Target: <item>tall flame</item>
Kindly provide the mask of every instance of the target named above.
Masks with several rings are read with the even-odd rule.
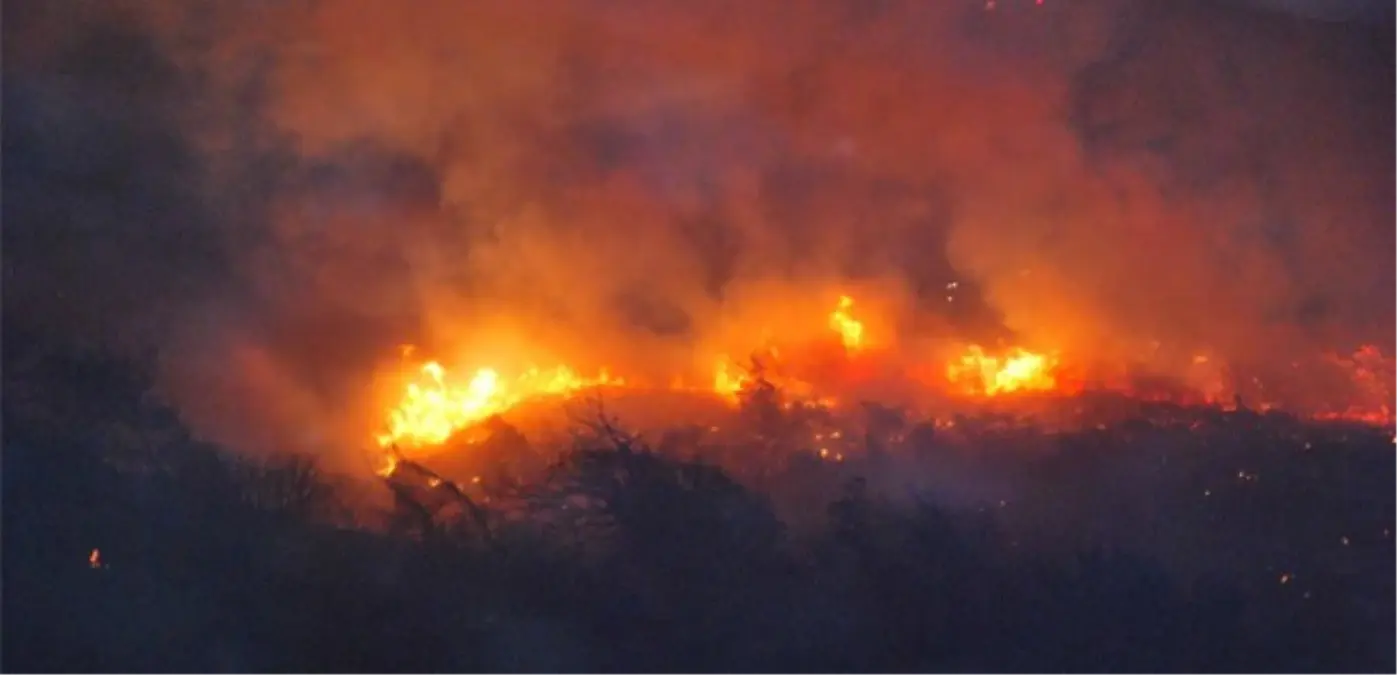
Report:
[[[862,348],[864,339],[864,326],[861,322],[853,318],[850,312],[854,302],[850,296],[841,295],[836,308],[830,315],[829,322],[830,328],[839,333],[846,350],[850,352],[857,351]]]

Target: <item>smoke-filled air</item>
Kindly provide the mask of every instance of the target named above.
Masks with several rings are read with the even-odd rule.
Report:
[[[14,88],[34,92],[10,123],[50,125],[60,171],[83,171],[84,146],[120,142],[99,125],[139,131],[181,160],[170,170],[131,150],[123,180],[176,183],[178,200],[140,207],[81,199],[54,207],[71,214],[71,227],[100,229],[109,243],[87,253],[42,233],[45,273],[11,291],[11,307],[54,303],[53,285],[80,284],[55,331],[110,332],[160,355],[162,392],[199,434],[234,447],[356,452],[391,430],[410,381],[448,396],[486,396],[482,405],[605,381],[627,387],[721,389],[722,370],[744,367],[753,350],[839,345],[828,317],[844,304],[862,326],[866,367],[834,373],[826,353],[818,395],[870,397],[967,391],[947,373],[964,364],[989,380],[1020,351],[1040,359],[1055,387],[1125,387],[1140,376],[1165,378],[1203,399],[1227,400],[1246,386],[1253,402],[1308,413],[1384,415],[1391,389],[1374,395],[1314,365],[1392,354],[1394,251],[1391,86],[1372,86],[1372,54],[1328,31],[1218,2],[1006,2],[612,3],[419,2],[408,12],[382,1],[25,9],[30,32],[11,43]],[[76,88],[94,77],[117,78],[99,93]],[[153,68],[161,79],[120,84]]]

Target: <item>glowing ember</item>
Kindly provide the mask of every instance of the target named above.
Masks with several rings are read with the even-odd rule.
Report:
[[[966,393],[990,396],[1025,391],[1049,391],[1056,388],[1057,381],[1055,373],[1058,363],[1054,357],[1017,348],[1002,356],[990,356],[979,345],[970,345],[962,356],[947,365],[946,375],[949,382]]]
[[[388,430],[377,437],[380,446],[420,447],[442,443],[459,430],[507,410],[526,400],[551,396],[566,396],[583,389],[624,384],[621,380],[611,378],[605,370],[594,378],[583,378],[567,366],[559,366],[551,370],[530,369],[512,379],[504,379],[495,369],[481,368],[464,383],[452,384],[444,367],[436,362],[429,362],[422,366],[419,379],[408,384],[402,399],[388,414]]]
[[[90,568],[95,569],[99,569],[103,567],[103,564],[101,558],[100,550],[96,548],[91,550],[88,560]]]
[[[851,297],[844,295],[839,298],[838,306],[830,315],[829,322],[830,328],[839,333],[846,350],[850,352],[858,351],[863,345],[864,335],[864,325],[852,317],[849,311],[855,303]]]

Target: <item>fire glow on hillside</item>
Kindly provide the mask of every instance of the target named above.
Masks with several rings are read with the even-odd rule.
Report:
[[[781,365],[798,374],[806,369],[789,354],[802,353],[801,344],[783,352],[782,345],[766,344],[760,355],[751,359],[759,374],[724,355],[715,356],[710,386],[688,386],[677,376],[664,385],[652,385],[640,378],[617,378],[608,367],[587,375],[564,363],[545,368],[534,366],[510,374],[490,365],[451,372],[438,360],[423,362],[386,415],[385,430],[376,437],[379,447],[418,448],[442,445],[456,433],[493,416],[504,414],[524,402],[546,399],[568,399],[582,393],[606,389],[640,391],[664,390],[718,399],[729,406],[740,406],[744,394],[760,379],[795,396],[810,399],[825,407],[836,407],[843,383],[839,377],[825,379],[817,386],[797,376],[771,369]],[[963,344],[940,366],[923,358],[914,371],[942,373],[940,380],[921,379],[919,385],[943,395],[970,401],[1026,395],[1068,396],[1080,391],[1080,383],[1064,376],[1062,357],[1055,351],[1036,351],[1020,346],[988,349],[978,344]],[[854,315],[854,298],[841,294],[827,319],[828,334],[809,336],[811,344],[838,339],[844,366],[898,352],[893,341],[880,335],[877,349],[869,348],[863,322]],[[1350,378],[1378,399],[1388,395],[1379,380],[1384,361],[1379,349],[1365,346],[1354,358],[1333,360],[1348,369]],[[1390,422],[1390,410],[1384,405],[1352,405],[1340,410],[1312,413],[1317,419],[1346,419],[1380,424]],[[1182,400],[1212,404],[1230,403],[1235,392],[1214,375],[1178,396]],[[1193,368],[1211,365],[1207,357],[1200,355],[1192,358]],[[1127,389],[1129,385],[1117,384],[1115,389]],[[1148,397],[1144,392],[1123,392]]]
[[[405,385],[401,398],[387,414],[386,430],[377,437],[379,446],[420,447],[443,443],[458,431],[529,400],[548,398],[567,398],[581,391],[638,386],[603,369],[594,376],[582,376],[573,367],[558,365],[544,369],[532,367],[516,375],[505,377],[494,367],[479,367],[463,378],[453,377],[438,360],[420,364],[418,374]],[[741,393],[754,382],[754,374],[725,356],[716,357],[710,388],[684,386],[678,378],[664,388],[719,398],[734,405],[739,402]],[[830,314],[829,323],[851,356],[862,344],[863,324],[851,315],[853,300],[848,296],[840,296],[837,306]],[[776,383],[786,389],[809,392],[811,385],[787,376]],[[775,346],[769,346],[762,357],[773,362],[781,355]],[[415,350],[405,347],[404,354],[409,356]]]

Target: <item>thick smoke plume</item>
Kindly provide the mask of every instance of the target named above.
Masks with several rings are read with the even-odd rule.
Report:
[[[839,289],[858,288],[899,341],[1002,337],[1108,361],[1200,352],[1267,365],[1393,338],[1393,83],[1391,45],[1364,24],[1323,23],[1235,3],[1178,1],[698,2],[336,2],[159,5],[51,4],[11,13],[6,22],[6,318],[39,335],[158,351],[164,391],[199,432],[239,447],[316,447],[358,442],[375,421],[371,379],[408,342],[425,351],[627,367],[641,373],[701,372],[707,353],[750,349],[754,327],[819,322]]]

